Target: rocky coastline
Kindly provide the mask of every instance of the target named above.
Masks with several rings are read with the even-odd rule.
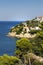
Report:
[[[17,34],[14,32],[9,33],[11,32],[9,32],[7,36],[13,37],[22,38],[24,37],[29,38],[33,38],[37,35],[36,34],[32,35],[28,33],[22,34]]]

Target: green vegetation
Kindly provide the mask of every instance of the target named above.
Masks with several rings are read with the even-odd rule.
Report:
[[[37,26],[38,25],[41,30],[31,30],[30,32],[31,34],[35,34],[37,35],[33,38],[32,39],[22,38],[18,40],[17,39],[16,46],[15,56],[9,56],[5,54],[2,56],[0,56],[0,65],[43,65],[43,62],[38,61],[41,59],[38,60],[33,58],[32,55],[32,54],[36,56],[33,57],[37,56],[40,57],[40,55],[42,59],[43,57],[43,23],[42,21],[39,26],[38,23],[40,22],[36,21],[32,20],[33,21],[27,21],[27,26],[30,26],[34,27],[36,25]],[[17,32],[15,33],[20,34],[22,32],[24,25],[25,24],[20,23],[22,24],[17,25],[9,31],[12,32]],[[31,55],[28,54],[31,53]],[[31,24],[30,25],[30,23],[31,23]],[[34,25],[32,25],[32,24],[33,24]]]
[[[30,40],[33,46],[32,49],[33,53],[35,53],[35,54],[43,57],[43,30],[42,26],[43,26],[41,21],[40,27],[41,25],[41,30],[37,31],[37,33],[35,37],[31,40]]]
[[[19,59],[15,56],[9,56],[5,54],[2,56],[0,56],[0,65],[20,65],[18,64],[22,61]]]
[[[30,34],[37,34],[39,31],[40,30],[30,30]]]
[[[43,63],[41,63],[35,60],[32,64],[33,65],[43,65]]]
[[[16,32],[16,34],[20,34],[22,32],[23,28],[23,24],[21,23],[15,26],[15,27],[10,29],[10,32]]]
[[[38,26],[39,25],[39,21],[33,20],[29,21],[26,21],[27,25],[27,26],[32,27]]]
[[[27,53],[29,51],[31,51],[32,45],[28,39],[27,38],[23,38],[19,40],[18,40],[16,45],[17,49],[16,50],[16,54],[17,54],[20,55]],[[19,54],[18,54],[18,50],[19,50]]]
[[[17,49],[16,47],[16,53],[17,57],[21,59],[22,62],[23,60],[23,64],[26,65],[30,65],[28,64],[35,65],[43,65],[43,63],[41,63],[38,61],[37,60],[33,60],[28,54],[29,53],[34,53],[35,55],[43,57],[43,30],[42,25],[43,27],[42,23],[43,22],[40,23],[41,28],[42,29],[37,31],[33,31],[34,33],[32,34],[36,33],[36,37],[35,37],[32,39],[23,38],[17,41],[16,45]],[[30,63],[29,61],[30,58]]]
[[[39,26],[42,30],[43,28],[43,21],[42,21]]]
[[[31,28],[29,27],[35,28],[36,27],[40,27],[41,29],[41,25],[43,25],[43,24],[42,22],[40,26],[40,22],[33,19],[34,20],[28,20],[23,23],[21,23],[10,29],[10,32],[16,32],[16,34],[19,34],[23,32],[25,34],[26,33],[28,32],[25,30],[23,31],[24,27],[28,26],[27,27],[29,28],[30,32],[30,33],[34,33],[32,34],[37,33],[37,30],[31,30]],[[43,27],[43,26],[42,26],[42,27]]]

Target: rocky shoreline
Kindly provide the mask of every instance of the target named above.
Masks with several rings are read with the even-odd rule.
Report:
[[[14,32],[9,33],[11,32],[9,32],[7,36],[13,37],[22,38],[24,37],[29,38],[33,38],[37,35],[36,34],[32,35],[28,33],[22,34],[17,34]]]

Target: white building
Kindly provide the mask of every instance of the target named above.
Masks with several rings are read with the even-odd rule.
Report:
[[[39,21],[40,21],[40,24],[43,20],[43,16],[38,17],[34,18]]]
[[[35,27],[35,30],[42,30],[38,27]]]

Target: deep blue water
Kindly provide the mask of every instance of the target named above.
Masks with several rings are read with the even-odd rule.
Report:
[[[15,50],[16,46],[16,42],[17,38],[14,38],[6,36],[9,31],[11,27],[16,25],[20,23],[18,22],[0,22],[0,55],[6,54],[10,55],[14,55]]]

